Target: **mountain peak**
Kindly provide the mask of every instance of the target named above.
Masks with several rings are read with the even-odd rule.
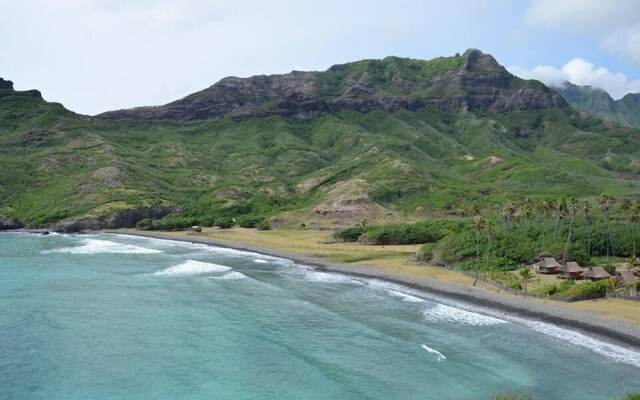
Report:
[[[462,56],[442,57],[426,60],[395,57],[387,57],[383,59],[363,60],[333,66],[323,72],[306,72],[294,71],[287,74],[254,76],[247,78],[227,77],[208,88],[163,106],[114,111],[102,114],[106,118],[196,120],[225,116],[255,116],[278,115],[297,118],[312,118],[322,113],[346,110],[364,112],[379,110],[393,111],[402,109],[413,110],[429,107],[446,111],[464,111],[468,110],[497,111],[534,109],[566,106],[566,102],[557,93],[538,82],[521,80],[512,75],[490,55],[475,49],[469,49]]]

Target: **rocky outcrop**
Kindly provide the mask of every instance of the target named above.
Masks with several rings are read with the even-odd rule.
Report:
[[[0,216],[0,231],[2,230],[6,230],[19,229],[24,228],[24,224],[20,221],[16,219],[8,217],[2,216]]]
[[[0,78],[0,96],[7,95],[7,94],[12,95],[17,95],[23,96],[34,97],[42,100],[41,92],[37,90],[15,91],[13,85],[13,81],[7,80]]]
[[[106,217],[85,216],[69,218],[58,222],[50,228],[57,232],[64,232],[68,233],[93,230],[127,228],[134,228],[139,221],[146,218],[159,219],[176,211],[176,209],[168,207],[158,207],[154,208],[146,208],[122,210]]]
[[[134,228],[138,222],[146,218],[159,219],[176,211],[176,208],[164,207],[159,207],[157,208],[151,208],[133,209],[125,210],[110,216],[105,222],[105,227],[110,229],[123,228]]]
[[[538,109],[567,106],[559,94],[537,81],[526,81],[513,76],[491,56],[473,48],[460,56],[423,61],[391,57],[380,60],[366,60],[332,67],[324,72],[306,72],[294,71],[287,74],[244,78],[230,77],[223,79],[209,88],[163,106],[138,108],[108,112],[99,116],[105,118],[195,120],[226,116],[258,116],[279,115],[297,118],[310,118],[325,112],[348,110],[362,112],[377,110],[393,111],[402,109],[413,110],[429,107],[447,111],[471,110],[500,111]]]

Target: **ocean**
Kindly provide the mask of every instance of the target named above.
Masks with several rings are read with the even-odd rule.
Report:
[[[478,307],[379,280],[358,278],[317,271],[289,260],[225,248],[131,236],[103,234],[42,236],[24,233],[0,233],[0,399],[432,399],[465,400],[484,399],[493,394],[518,391],[532,393],[535,399],[607,399],[640,389],[640,351],[549,324]]]

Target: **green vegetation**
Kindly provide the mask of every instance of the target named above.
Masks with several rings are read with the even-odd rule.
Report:
[[[181,229],[194,224],[205,226],[234,217],[241,226],[257,226],[261,220],[279,218],[279,225],[299,226],[301,220],[310,225],[321,225],[325,214],[345,227],[367,217],[373,221],[435,218],[454,219],[465,204],[476,203],[487,213],[509,201],[520,202],[527,198],[556,201],[569,196],[586,201],[606,192],[618,198],[640,194],[640,131],[586,117],[568,108],[493,113],[476,111],[447,112],[430,108],[412,110],[359,112],[340,110],[302,119],[279,116],[231,118],[225,117],[189,122],[102,119],[75,115],[58,104],[46,103],[34,92],[17,92],[4,85],[0,92],[0,219],[15,218],[32,227],[49,226],[65,219],[88,219],[102,222],[132,209],[166,208],[172,215],[141,224],[147,229]],[[456,56],[423,61],[390,57],[383,60],[368,60],[333,67],[319,77],[321,95],[328,95],[357,78],[375,82],[380,94],[403,89],[399,82],[414,82],[412,91],[401,96],[424,95],[420,90],[439,90],[439,96],[454,96],[460,88],[453,83],[432,84],[434,78],[462,67],[465,57]],[[463,230],[446,224],[373,226],[357,237],[372,243],[410,243],[450,241],[454,248],[449,255],[463,259],[475,252],[448,231],[460,231],[459,235],[470,235],[472,243],[487,242],[473,230]],[[532,255],[526,248],[498,245],[492,254],[515,264]],[[633,243],[619,241],[629,235],[611,223],[605,238],[616,243],[615,254],[629,253]],[[543,229],[522,225],[514,230],[529,242],[543,243],[537,236],[548,229],[548,220]],[[580,242],[588,227],[578,222],[570,234]],[[492,243],[505,242],[512,233],[498,227]],[[594,232],[593,246],[603,246],[602,230]],[[545,247],[555,251],[563,245],[545,238]],[[569,251],[574,259],[585,259],[574,245]],[[446,255],[441,245],[433,248],[434,257]],[[515,79],[513,85],[541,85]],[[354,240],[353,230],[339,240]]]

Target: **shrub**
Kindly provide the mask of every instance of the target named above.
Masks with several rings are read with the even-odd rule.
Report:
[[[220,218],[220,219],[216,221],[216,226],[217,226],[221,229],[228,229],[234,226],[235,224],[234,220],[231,218]]]
[[[136,224],[136,228],[142,230],[152,230],[154,227],[154,223],[152,219],[150,218],[146,218],[141,220]]]
[[[613,264],[609,263],[605,265],[603,267],[610,275],[614,275],[616,271],[616,267]]]
[[[421,246],[421,247],[416,253],[416,259],[419,261],[425,262],[431,260],[433,255],[433,250],[434,244],[430,243],[429,243]]]
[[[559,292],[556,296],[561,299],[572,301],[587,299],[599,298],[605,296],[607,292],[610,288],[612,283],[607,280],[592,282],[586,282],[572,286],[566,290]]]
[[[544,295],[549,296],[553,295],[558,292],[558,287],[554,284],[547,284],[549,285],[544,285],[533,290],[536,294],[537,293]]]
[[[239,217],[237,221],[239,226],[245,228],[256,228],[258,224],[260,224],[264,219],[264,217],[256,216],[242,216],[244,217]]]
[[[339,240],[346,242],[356,242],[361,237],[365,230],[361,227],[351,227],[349,228],[345,228],[337,230],[334,234],[334,237]]]
[[[367,227],[359,240],[369,244],[386,245],[411,244],[433,243],[438,241],[457,228],[462,227],[459,222],[444,220],[430,220],[412,224],[390,224]]]
[[[270,222],[265,220],[266,221],[262,221],[258,224],[257,225],[257,229],[262,231],[271,230],[272,228]]]

